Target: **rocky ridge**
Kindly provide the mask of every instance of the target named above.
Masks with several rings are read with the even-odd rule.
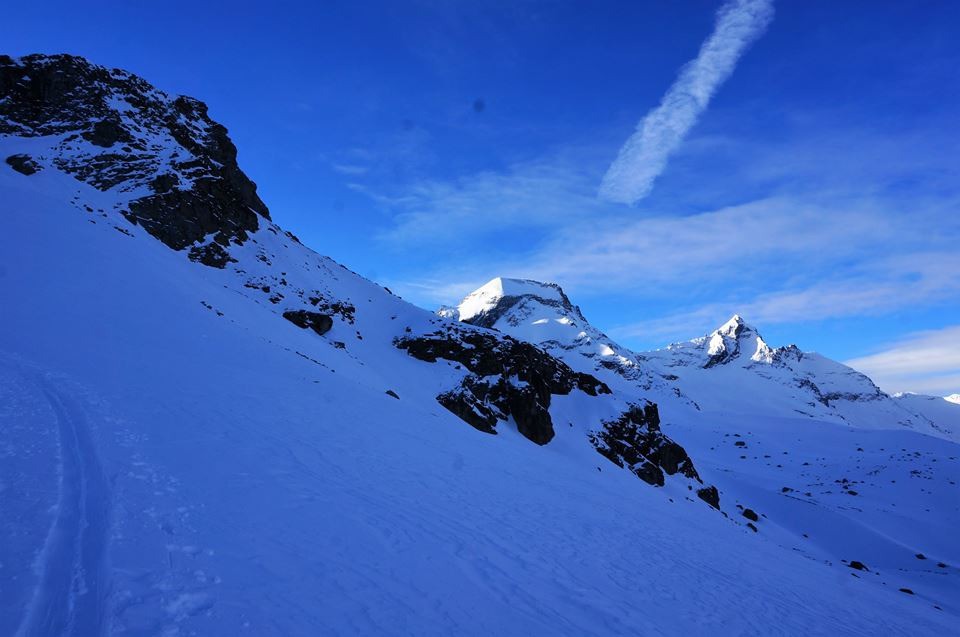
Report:
[[[270,216],[253,183],[237,166],[237,152],[224,127],[210,118],[206,104],[188,96],[169,96],[133,74],[117,69],[108,69],[71,55],[30,55],[19,58],[0,56],[0,134],[36,139],[35,152],[5,158],[5,162],[26,175],[53,166],[100,190],[120,193],[118,205],[123,216],[175,250],[189,249],[189,258],[220,269],[230,260],[229,245],[244,243]]]

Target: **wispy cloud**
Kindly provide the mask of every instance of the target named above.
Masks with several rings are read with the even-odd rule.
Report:
[[[926,331],[913,334],[902,340],[891,344],[874,354],[846,361],[847,365],[867,374],[882,388],[889,392],[908,391],[938,395],[960,392],[960,324],[938,330]]]
[[[344,175],[353,176],[366,174],[369,170],[369,167],[355,164],[332,164],[332,168],[337,172]]]
[[[594,193],[595,175],[584,168],[582,148],[575,151],[560,151],[536,159],[516,162],[503,171],[482,171],[451,180],[421,180],[394,196],[372,196],[382,204],[396,211],[393,227],[381,234],[380,239],[402,245],[443,244],[459,241],[475,246],[479,236],[502,234],[508,228],[515,232],[517,228],[555,228],[582,217],[609,212],[610,205],[597,201]]]
[[[760,327],[784,324],[868,316],[879,316],[904,309],[954,303],[960,296],[960,282],[954,274],[960,270],[960,256],[947,252],[912,252],[900,256],[868,260],[857,273],[842,272],[835,276],[801,284],[787,282],[785,288],[759,294],[750,289],[731,291],[708,303],[678,310],[670,314],[615,327],[609,330],[610,336],[642,343],[646,347],[654,348],[707,333],[736,312],[749,322]]]
[[[601,198],[612,202],[632,204],[649,194],[657,177],[663,172],[669,158],[702,114],[717,89],[732,73],[739,58],[750,44],[763,33],[773,16],[772,0],[729,0],[718,12],[714,31],[703,44],[697,57],[683,68],[678,78],[665,95],[660,105],[648,114],[639,124],[636,131],[624,145],[603,179],[599,191]]]

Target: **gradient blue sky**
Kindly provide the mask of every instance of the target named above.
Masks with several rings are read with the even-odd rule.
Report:
[[[68,52],[137,73],[168,92],[197,96],[228,129],[240,150],[241,167],[255,180],[275,219],[317,249],[425,307],[452,302],[496,275],[557,280],[596,325],[632,348],[650,348],[705,333],[739,311],[775,345],[793,342],[843,361],[853,359],[888,391],[960,392],[960,38],[960,2],[778,2],[768,31],[748,50],[646,197],[634,207],[603,202],[596,195],[602,176],[643,115],[654,107],[712,30],[720,2],[703,0],[640,2],[450,2],[207,3],[71,2],[13,3],[5,7],[0,32],[3,54]]]

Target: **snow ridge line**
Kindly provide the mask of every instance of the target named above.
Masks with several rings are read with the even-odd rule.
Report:
[[[110,583],[107,553],[110,519],[110,498],[108,481],[101,468],[88,430],[84,413],[78,406],[47,382],[41,381],[42,389],[57,420],[61,454],[60,492],[56,516],[38,560],[41,576],[28,611],[17,633],[18,637],[53,636],[96,637],[107,633],[107,611]]]

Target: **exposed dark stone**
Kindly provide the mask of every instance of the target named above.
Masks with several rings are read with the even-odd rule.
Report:
[[[41,170],[41,166],[34,161],[28,154],[15,154],[6,158],[5,162],[16,171],[27,176],[31,175]]]
[[[758,528],[752,523],[748,522],[746,526],[755,532],[758,532]]]
[[[719,494],[717,488],[712,485],[697,490],[697,496],[715,509],[719,510]]]
[[[154,178],[150,183],[150,187],[155,193],[160,194],[168,192],[172,190],[178,186],[180,182],[179,177],[173,173],[164,173]]]
[[[171,98],[142,79],[125,71],[97,66],[79,57],[64,55],[31,55],[20,58],[0,57],[0,133],[25,137],[62,136],[62,141],[50,149],[54,166],[101,190],[137,191],[145,186],[154,193],[127,201],[126,217],[176,251],[205,241],[213,233],[221,247],[243,242],[260,227],[260,218],[269,219],[269,212],[256,193],[256,185],[237,167],[236,150],[224,127],[208,117],[206,105],[190,97]],[[225,250],[191,250],[190,258],[213,267],[223,267]],[[156,153],[155,143],[166,136],[172,153]],[[74,140],[80,137],[106,152],[77,147]]]
[[[319,310],[328,313],[340,315],[345,321],[351,324],[355,323],[355,315],[356,309],[354,305],[338,300],[327,302],[323,298],[316,296],[311,296],[308,301]]]
[[[458,388],[438,395],[437,400],[440,404],[462,420],[476,429],[485,433],[496,435],[496,425],[499,420],[505,419],[505,414],[491,402],[487,400],[490,388],[486,383],[480,382],[474,377],[468,376]]]
[[[419,337],[398,339],[395,344],[417,359],[432,362],[442,359],[462,364],[470,373],[457,388],[442,394],[436,398],[443,406],[472,426],[487,433],[496,433],[496,424],[512,416],[520,433],[537,444],[545,444],[553,438],[554,431],[549,409],[552,394],[568,395],[575,388],[591,395],[610,392],[606,385],[589,374],[576,373],[565,364],[534,346],[506,336],[450,325],[443,331]]]
[[[288,310],[283,313],[284,318],[298,326],[304,329],[310,328],[319,335],[324,335],[333,327],[333,321],[331,317],[327,315],[305,310]]]
[[[464,322],[482,327],[493,328],[497,321],[519,303],[525,301],[528,297],[523,295],[517,296],[506,295],[500,298],[494,307],[478,313]],[[559,296],[561,300],[543,297],[537,297],[537,301],[541,304],[561,309],[564,314],[570,315],[586,324],[586,320],[578,306],[573,305],[562,289],[557,284],[535,282],[537,285],[553,289]]]
[[[397,393],[392,390],[386,390],[386,394],[396,399],[399,399],[399,395]]]
[[[756,523],[759,519],[759,516],[751,509],[747,508],[742,511],[742,516]]]
[[[927,559],[925,555],[921,553],[917,553],[915,557],[920,560],[925,560]]]
[[[660,431],[660,420],[657,406],[651,402],[643,406],[633,405],[616,420],[604,422],[601,429],[590,434],[590,441],[599,453],[618,466],[627,468],[638,477],[651,485],[663,486],[665,482],[664,473],[671,475],[679,473],[691,479],[700,480],[691,460],[683,448]]]
[[[133,137],[123,126],[120,121],[118,116],[112,114],[107,117],[96,122],[91,130],[85,131],[80,135],[94,145],[106,148],[110,147],[119,142],[123,142],[128,143],[133,141]]]
[[[223,269],[229,262],[236,262],[222,246],[217,243],[213,242],[202,246],[196,246],[192,247],[188,255],[190,259],[208,266]]]
[[[853,560],[848,563],[849,567],[856,570],[863,570],[870,571],[861,561]]]
[[[900,588],[899,591],[910,595],[914,595],[915,594],[911,589],[907,588]]]

